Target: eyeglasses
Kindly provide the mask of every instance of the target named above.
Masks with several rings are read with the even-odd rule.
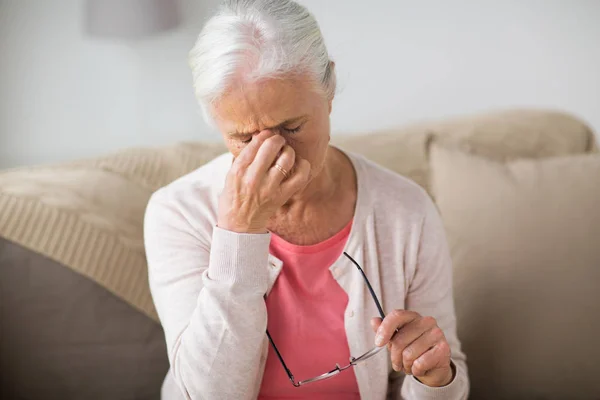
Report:
[[[293,385],[297,387],[311,383],[331,378],[345,370],[369,359],[385,349],[387,347],[375,347],[362,355],[358,357],[350,357],[349,364],[343,367],[338,364],[337,363],[335,368],[330,371],[316,377],[300,381],[296,381],[293,374],[287,366],[281,354],[277,348],[267,329],[267,336],[273,348],[288,376]],[[351,256],[344,252],[343,254],[355,265],[363,277],[380,315],[383,320],[385,315],[378,299],[374,291],[363,270],[360,266]]]

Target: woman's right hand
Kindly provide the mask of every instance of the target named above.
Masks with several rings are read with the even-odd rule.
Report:
[[[293,148],[287,144],[282,136],[266,130],[253,137],[252,141],[245,147],[234,161],[226,179],[225,187],[219,199],[218,226],[223,229],[239,233],[266,233],[269,218],[295,194],[304,189],[309,180],[310,168],[309,162],[296,156]],[[288,173],[287,178],[274,164],[278,165]]]

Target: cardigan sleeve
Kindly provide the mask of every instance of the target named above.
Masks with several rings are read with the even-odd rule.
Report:
[[[151,291],[165,334],[172,376],[185,399],[249,399],[253,397],[261,373],[259,369],[267,323],[267,313],[264,298],[268,283],[268,258],[269,234],[239,234],[214,227],[211,238],[204,238],[195,230],[183,211],[174,202],[157,192],[150,201],[146,211],[144,231]]]

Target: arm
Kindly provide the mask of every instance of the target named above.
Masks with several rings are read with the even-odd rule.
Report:
[[[466,360],[464,353],[462,353],[456,331],[456,321],[453,296],[452,264],[442,221],[432,201],[427,197],[426,206],[418,252],[416,269],[407,295],[406,308],[423,316],[430,316],[434,318],[438,327],[442,330],[451,352],[451,358],[454,368],[452,381],[444,387],[430,387],[420,382],[412,375],[405,378],[401,392],[401,399],[467,399],[469,390]]]
[[[164,329],[172,372],[179,387],[186,398],[197,399],[251,398],[258,384],[260,360],[267,323],[267,314],[263,297],[267,289],[267,275],[269,234],[239,234],[217,228],[213,231],[211,243],[199,236],[172,203],[155,195],[148,205],[145,221],[145,238],[152,295]]]
[[[407,266],[407,277],[410,281],[406,297],[405,310],[395,310],[388,314],[384,320],[378,319],[373,320],[373,327],[377,331],[376,344],[380,346],[386,345],[390,346],[392,363],[394,371],[405,371],[406,377],[398,372],[394,372],[391,377],[392,398],[433,400],[438,399],[461,400],[467,399],[469,387],[465,357],[460,348],[460,343],[457,337],[452,288],[452,265],[442,223],[437,211],[429,197],[424,196],[425,207],[420,230],[412,252],[414,261]],[[402,388],[398,390],[397,385],[403,377]]]
[[[264,131],[254,137],[235,159],[227,175],[225,185],[219,197],[217,227],[213,227],[206,216],[199,211],[211,199],[201,199],[202,193],[191,192],[177,199],[165,198],[164,191],[154,195],[147,208],[145,222],[145,237],[151,290],[165,333],[173,376],[187,399],[247,399],[254,396],[262,375],[260,359],[266,332],[267,316],[264,298],[268,284],[268,262],[270,237],[266,228],[269,217],[308,182],[310,171],[308,162],[298,157],[282,137],[270,131]]]

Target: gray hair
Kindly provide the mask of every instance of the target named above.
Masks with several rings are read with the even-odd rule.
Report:
[[[205,118],[210,122],[208,107],[216,101],[235,77],[242,73],[245,80],[254,80],[264,78],[278,78],[284,75],[308,73],[320,87],[329,99],[333,99],[336,88],[336,77],[318,23],[305,7],[291,0],[225,0],[217,14],[206,23],[189,55],[189,63],[192,71],[195,94],[204,112]]]

